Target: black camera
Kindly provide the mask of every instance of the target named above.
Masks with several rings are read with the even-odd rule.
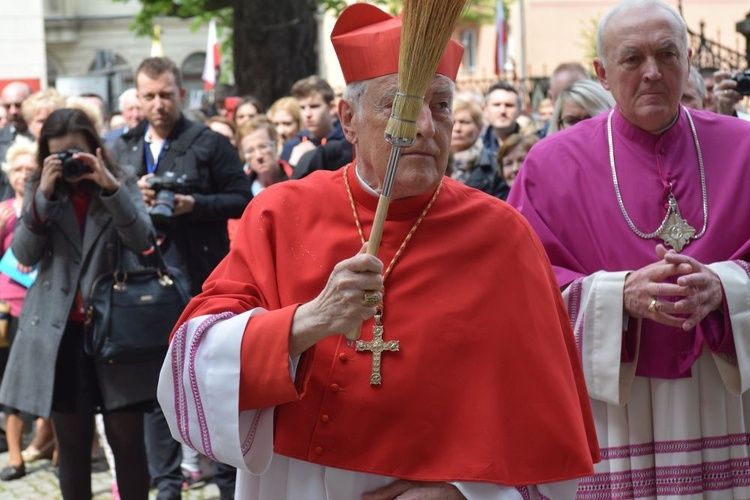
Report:
[[[176,193],[183,194],[188,194],[187,178],[187,174],[179,175],[173,172],[166,172],[164,175],[151,177],[146,180],[152,189],[156,191],[154,202],[149,211],[152,221],[156,226],[166,226],[170,224],[174,215],[174,199]]]
[[[750,69],[746,69],[741,73],[732,77],[732,79],[737,83],[736,87],[736,91],[745,96],[750,96]]]
[[[94,171],[86,164],[78,159],[74,158],[74,154],[84,152],[78,148],[70,148],[70,149],[57,153],[57,157],[62,161],[62,177],[68,179],[74,179],[79,177],[84,174]]]

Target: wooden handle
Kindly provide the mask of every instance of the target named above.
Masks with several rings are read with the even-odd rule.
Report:
[[[390,201],[390,197],[382,195],[379,198],[378,204],[367,248],[367,254],[377,256],[377,255],[382,238],[384,223],[387,216]],[[348,340],[353,341],[359,339],[362,326],[361,322],[358,327],[349,332],[345,335]]]

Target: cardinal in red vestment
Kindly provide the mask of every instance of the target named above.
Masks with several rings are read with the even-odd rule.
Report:
[[[353,4],[341,15],[331,37],[348,84],[338,109],[343,130],[356,149],[356,161],[337,171],[319,171],[301,180],[271,185],[250,203],[240,223],[233,249],[207,280],[178,323],[160,381],[160,400],[175,437],[209,456],[239,467],[237,498],[394,498],[404,492],[416,498],[528,498],[541,493],[554,498],[572,498],[578,478],[591,474],[599,455],[586,389],[567,313],[544,249],[526,221],[508,204],[445,177],[453,121],[452,102],[462,47],[451,40],[425,96],[414,144],[402,151],[379,252],[376,257],[365,253],[391,148],[383,138],[396,90],[401,21],[368,4]],[[361,326],[359,342],[350,342],[343,334]]]

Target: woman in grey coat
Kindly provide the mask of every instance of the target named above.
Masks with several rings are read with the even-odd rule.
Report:
[[[126,177],[117,166],[108,161],[100,139],[88,117],[79,110],[61,108],[47,118],[39,138],[38,164],[41,174],[32,179],[26,190],[21,220],[16,228],[12,248],[20,264],[38,267],[38,277],[29,290],[20,318],[20,325],[0,390],[0,402],[33,414],[52,417],[58,437],[59,480],[63,499],[91,499],[91,465],[90,452],[94,429],[94,413],[103,412],[107,438],[114,453],[119,491],[122,499],[147,499],[149,479],[143,436],[142,411],[151,396],[141,391],[136,372],[125,367],[98,364],[84,349],[84,322],[89,290],[96,277],[115,269],[119,243],[137,253],[149,250],[152,239],[152,226],[134,179]]]

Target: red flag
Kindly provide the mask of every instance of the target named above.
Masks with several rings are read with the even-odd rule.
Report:
[[[220,65],[221,58],[220,49],[218,42],[215,19],[211,19],[209,24],[208,37],[205,62],[202,78],[205,90],[213,89],[217,81],[217,71]]]
[[[505,18],[503,0],[497,0],[496,15],[496,23],[497,35],[496,46],[495,69],[496,75],[500,75],[503,73],[505,61],[505,52],[508,39],[507,26]]]

